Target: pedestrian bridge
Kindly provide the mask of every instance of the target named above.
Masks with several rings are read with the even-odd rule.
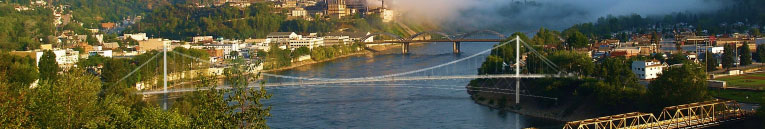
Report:
[[[657,117],[652,113],[647,113],[635,112],[582,120],[567,122],[562,129],[664,129],[687,128],[704,128],[719,125],[728,122],[740,120],[747,118],[754,114],[754,111],[743,110],[737,102],[730,100],[726,101],[720,100],[709,101],[680,105],[667,107],[662,110],[661,114]]]

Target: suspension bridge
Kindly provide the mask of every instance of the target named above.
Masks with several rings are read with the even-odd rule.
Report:
[[[536,78],[563,78],[578,77],[573,74],[561,71],[559,67],[517,36],[510,40],[500,33],[489,31],[476,31],[467,33],[451,35],[440,32],[422,32],[407,38],[388,33],[375,33],[364,38],[370,38],[381,35],[387,35],[394,39],[371,42],[365,44],[384,44],[395,43],[401,45],[403,54],[409,52],[409,43],[453,43],[454,53],[461,53],[460,46],[462,42],[470,43],[491,42],[499,43],[490,48],[479,51],[471,55],[459,58],[452,61],[423,68],[399,70],[404,72],[365,77],[335,78],[325,78],[309,76],[285,75],[270,73],[260,73],[265,84],[254,83],[248,87],[252,88],[259,87],[269,87],[273,88],[284,87],[354,88],[363,87],[393,87],[450,90],[464,90],[474,92],[482,92],[511,95],[515,96],[515,103],[519,105],[521,96],[554,100],[559,100],[556,98],[522,93],[521,79]],[[712,123],[719,123],[744,118],[749,112],[741,111],[736,102],[722,101],[715,101],[676,106],[670,108],[674,114],[668,111],[657,117],[647,113],[630,113],[585,120],[569,122],[565,125],[565,129],[576,128],[580,129],[627,128],[672,128],[708,126]],[[515,79],[515,88],[509,85],[497,87],[483,86],[455,86],[445,87],[433,84],[402,84],[396,85],[375,83],[379,82],[402,82],[452,80],[471,80],[473,79]],[[167,53],[172,54],[199,62],[211,64],[214,62],[181,53],[167,50],[166,46],[163,52],[155,54],[150,60],[154,60],[163,54],[163,90],[143,90],[136,93],[144,95],[164,95],[165,102],[168,94],[177,93],[192,92],[206,89],[188,88],[174,88],[168,89],[167,82]],[[521,73],[524,62],[521,58],[522,54],[533,55],[528,58],[539,58],[540,63],[558,74]],[[487,64],[484,59],[492,54],[499,54],[498,48],[514,44],[514,60],[505,60],[496,64]],[[476,68],[489,65],[500,66],[489,69],[493,74],[474,74]],[[470,37],[479,34],[495,35],[498,39],[471,39]],[[440,39],[418,39],[425,35],[433,35],[440,36]],[[147,61],[124,77],[120,81],[130,76],[149,62]],[[223,85],[215,88],[219,89],[231,89],[232,87]],[[521,47],[526,51],[521,54]],[[162,107],[167,108],[166,102]]]
[[[409,43],[422,42],[430,42],[437,43],[450,42],[455,43],[454,47],[455,53],[459,53],[459,42],[471,42],[475,43],[484,42],[492,42],[499,43],[488,49],[480,51],[472,55],[452,61],[424,68],[411,70],[404,72],[378,76],[347,78],[327,78],[305,77],[272,74],[270,73],[261,73],[266,79],[261,80],[279,80],[277,81],[269,81],[264,85],[253,85],[249,87],[263,86],[268,87],[303,86],[325,85],[332,84],[357,84],[362,83],[385,82],[440,80],[449,80],[464,79],[468,80],[477,79],[505,79],[516,78],[516,84],[514,89],[507,88],[503,89],[495,88],[485,92],[501,92],[505,94],[514,94],[516,97],[516,103],[520,103],[520,97],[524,96],[558,100],[555,98],[525,94],[520,93],[520,79],[525,78],[573,77],[575,76],[571,74],[546,74],[537,74],[527,73],[521,74],[521,64],[524,63],[521,59],[521,50],[522,46],[530,52],[527,53],[537,55],[547,66],[554,70],[559,70],[558,66],[533,49],[530,45],[523,41],[517,36],[511,40],[507,40],[508,37],[500,33],[487,30],[481,30],[467,33],[450,35],[440,32],[421,32],[406,38],[388,33],[375,33],[363,38],[364,39],[370,38],[381,35],[387,35],[394,38],[393,40],[384,40],[365,44],[400,43],[404,49],[404,53],[408,52],[408,47]],[[491,73],[502,73],[500,74],[485,74],[477,75],[474,73],[460,73],[455,71],[472,71],[484,65],[483,61],[490,53],[498,54],[497,48],[513,44],[515,47],[515,61],[495,62],[494,66],[503,66],[494,68]],[[141,91],[137,94],[150,95],[166,95],[172,93],[192,92],[198,89],[195,88],[174,88],[168,89],[167,83],[168,77],[167,65],[163,65],[163,86],[161,90],[147,90]],[[197,62],[202,62],[212,64],[209,60],[201,59],[196,57],[173,51],[169,51],[166,45],[162,52],[156,54],[150,60],[156,59],[162,54],[162,64],[167,64],[167,54],[179,55],[182,57],[192,59]],[[496,36],[496,39],[481,39],[469,38],[472,36],[487,34]],[[145,66],[150,61],[147,61],[118,81],[120,82],[132,75],[139,69]],[[441,36],[440,39],[416,39],[427,35],[432,35]],[[469,63],[470,68],[458,68],[459,63],[462,67]],[[219,89],[228,89],[232,87],[220,86]],[[463,89],[474,88],[465,86]],[[504,93],[511,91],[515,93]],[[477,88],[486,88],[484,87],[474,87]],[[515,74],[511,74],[514,70]]]

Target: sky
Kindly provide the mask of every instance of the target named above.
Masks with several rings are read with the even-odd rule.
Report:
[[[469,30],[473,28],[494,28],[511,29],[517,31],[532,31],[537,29],[542,26],[558,30],[564,29],[576,23],[593,22],[599,17],[610,15],[618,16],[622,15],[639,14],[643,16],[654,16],[668,14],[676,12],[698,12],[700,13],[714,11],[726,5],[722,0],[525,0],[482,0],[386,0],[386,5],[400,12],[403,19],[413,20],[428,21],[437,23],[448,24],[453,27]],[[372,3],[379,3],[379,0],[368,0]]]

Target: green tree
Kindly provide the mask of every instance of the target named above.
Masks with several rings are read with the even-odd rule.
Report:
[[[760,29],[758,28],[752,28],[754,29],[750,30],[753,37],[760,37],[762,35]]]
[[[33,120],[37,122],[36,126],[42,127],[61,128],[91,128],[97,125],[94,119],[97,115],[98,110],[97,106],[99,93],[101,84],[99,79],[94,76],[86,74],[81,74],[85,72],[76,68],[63,74],[64,78],[60,78],[52,83],[42,83],[36,88],[32,90],[32,95],[30,99],[31,103],[29,109],[36,114],[32,116]]]
[[[264,86],[265,82],[261,81],[260,88],[248,88],[250,82],[257,81],[260,76],[260,73],[255,74],[247,73],[245,66],[243,65],[244,61],[241,59],[237,59],[232,62],[234,65],[224,71],[227,83],[230,84],[233,89],[230,95],[226,98],[232,109],[239,111],[232,113],[233,123],[237,123],[234,125],[239,125],[239,128],[268,128],[266,122],[266,118],[271,116],[270,112],[271,108],[270,106],[265,106],[260,100],[270,99],[272,95],[267,92]]]
[[[58,75],[57,75],[60,70],[60,69],[57,62],[56,61],[56,55],[52,52],[54,51],[47,50],[46,52],[45,50],[38,64],[40,76],[41,81],[42,80],[54,81],[56,80]]]
[[[680,64],[691,61],[686,57],[686,55],[682,53],[678,53],[676,54],[671,54],[670,58],[666,60],[666,63],[671,65],[674,64]]]
[[[725,45],[724,48],[724,52],[722,55],[722,64],[723,68],[728,69],[729,69],[734,66],[734,64],[736,56],[734,52],[735,52],[735,46],[729,45]]]
[[[595,76],[603,79],[607,83],[616,87],[624,89],[629,88],[633,88],[642,89],[643,87],[639,85],[637,77],[632,73],[630,61],[625,59],[622,56],[617,58],[607,58],[599,63],[596,72]]]
[[[87,35],[86,40],[86,41],[88,44],[89,45],[95,45],[93,46],[97,45],[101,45],[100,44],[96,38],[94,37],[96,36],[91,35]]]
[[[738,53],[740,57],[740,65],[743,66],[749,65],[752,64],[752,54],[750,49],[749,46],[748,42],[744,42],[744,43],[742,47],[741,46]]]
[[[717,70],[717,68],[719,65],[718,59],[716,58],[714,54],[711,54],[711,51],[707,51],[707,53],[709,53],[708,57],[706,54],[705,57],[706,58],[705,60],[707,71],[713,71]]]
[[[759,44],[761,45],[757,45],[756,53],[755,54],[754,58],[758,61],[762,63],[763,62],[765,62],[765,44]]]
[[[703,101],[711,98],[707,91],[706,75],[700,65],[694,63],[686,62],[682,66],[676,67],[670,67],[663,71],[661,75],[648,86],[649,90],[649,94],[651,98],[650,101],[654,106],[661,107]]]
[[[572,35],[568,35],[568,37],[566,40],[566,41],[569,45],[569,47],[576,48],[583,48],[588,46],[588,41],[589,43],[587,36],[586,36],[582,33],[578,31],[576,31],[571,34]]]
[[[0,81],[0,128],[31,128],[34,126],[32,121],[29,119],[33,112],[27,110],[27,104],[26,100],[27,94],[25,89],[20,91],[11,89],[11,85]]]
[[[190,128],[190,121],[188,117],[185,117],[176,111],[173,110],[169,111],[164,111],[157,107],[146,107],[148,108],[143,108],[134,123],[138,128],[156,128],[169,129],[173,129]]]

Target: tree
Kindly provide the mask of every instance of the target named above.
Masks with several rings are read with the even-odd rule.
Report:
[[[31,103],[29,109],[36,114],[32,116],[33,120],[37,122],[36,126],[42,127],[61,128],[93,128],[98,122],[94,118],[98,115],[97,110],[98,94],[101,88],[100,80],[94,76],[87,74],[82,74],[85,72],[76,68],[63,74],[64,78],[60,78],[51,83],[42,83],[36,88],[32,90],[32,95],[30,99]]]
[[[723,68],[728,69],[729,69],[734,66],[734,63],[736,55],[734,54],[735,50],[735,46],[727,45],[725,45],[724,48],[724,52],[722,56],[722,64]]]
[[[671,65],[672,64],[682,64],[682,63],[690,61],[686,56],[686,55],[682,53],[677,53],[679,54],[671,54],[670,58],[666,60],[666,63]]]
[[[682,66],[676,67],[670,67],[666,70],[664,70],[662,74],[648,86],[649,90],[649,94],[652,99],[650,99],[654,106],[661,107],[703,101],[710,98],[706,88],[707,88],[706,75],[701,66],[695,63],[685,62]]]
[[[169,129],[190,128],[190,121],[188,117],[183,116],[176,111],[173,110],[169,111],[164,111],[157,107],[149,107],[143,108],[140,112],[139,118],[136,119],[134,124],[139,128],[158,128]]]
[[[86,39],[86,43],[87,41],[88,45],[92,45],[96,46],[94,45],[98,45],[100,44],[96,38],[94,37],[96,36],[91,35],[87,35]]]
[[[719,63],[717,59],[714,54],[711,54],[711,51],[707,51],[708,54],[709,52],[709,55],[705,55],[705,60],[707,71],[713,71],[717,70],[717,68],[719,65]]]
[[[574,34],[569,35],[566,41],[569,45],[569,47],[576,48],[580,48],[587,47],[589,41],[588,40],[587,36],[586,36],[582,33],[578,31],[576,31],[572,33]]]
[[[738,53],[740,57],[740,65],[743,66],[749,65],[752,64],[752,54],[748,44],[748,42],[744,42],[743,46],[741,47],[740,48]]]
[[[26,94],[27,96],[26,90],[21,90],[21,92],[11,89],[11,85],[0,81],[0,128],[32,128],[32,121],[29,119],[33,112],[31,112],[27,109]]]
[[[760,37],[762,35],[760,29],[758,28],[753,28],[751,31],[753,37]]]
[[[628,88],[633,88],[642,89],[643,87],[639,85],[637,77],[632,73],[631,68],[629,61],[621,57],[616,58],[607,58],[599,63],[597,67],[595,76],[602,78],[605,82],[609,84],[623,89]]]
[[[57,79],[57,75],[60,70],[60,69],[57,62],[56,61],[56,57],[55,53],[52,52],[54,51],[46,50],[48,51],[44,51],[42,56],[38,64],[40,76],[40,79],[43,80],[55,81]]]
[[[757,45],[756,53],[755,54],[754,58],[758,61],[762,63],[763,62],[765,62],[765,44],[759,44],[761,45]]]
[[[256,81],[260,78],[260,73],[254,75],[247,72],[242,59],[235,59],[232,63],[235,65],[225,70],[226,80],[231,86],[233,88],[226,100],[230,104],[230,108],[238,111],[231,114],[232,116],[232,122],[239,126],[239,128],[267,128],[266,118],[271,116],[270,112],[271,108],[270,106],[265,106],[260,100],[269,99],[272,95],[267,92],[264,86],[265,82],[260,81],[260,88],[248,88],[249,82]]]

